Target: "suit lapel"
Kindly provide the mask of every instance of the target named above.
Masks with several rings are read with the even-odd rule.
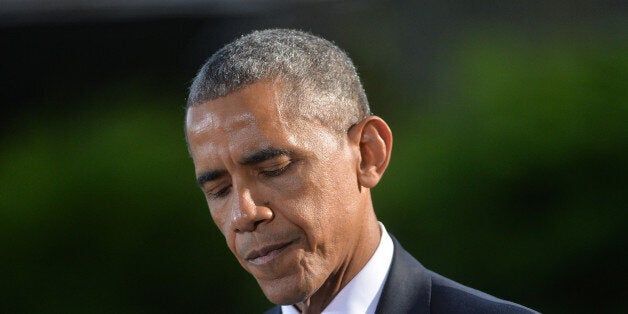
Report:
[[[431,277],[427,270],[413,257],[406,251],[401,246],[397,240],[392,236],[394,247],[394,253],[391,267],[380,298],[376,311],[376,313],[382,314],[389,313],[430,313],[431,285]]]

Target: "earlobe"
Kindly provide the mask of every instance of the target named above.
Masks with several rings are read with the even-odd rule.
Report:
[[[360,122],[353,131],[358,133],[354,135],[359,138],[360,162],[358,168],[358,181],[359,185],[367,188],[371,188],[377,185],[386,169],[390,159],[392,148],[392,133],[385,121],[380,118],[375,116],[371,116]]]

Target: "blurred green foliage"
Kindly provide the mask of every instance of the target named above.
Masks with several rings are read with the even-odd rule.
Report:
[[[373,107],[391,124],[395,137],[393,157],[387,175],[374,192],[376,211],[388,229],[401,243],[429,268],[469,285],[545,312],[620,312],[628,310],[625,285],[626,207],[628,168],[628,57],[626,43],[601,40],[592,43],[542,42],[532,46],[512,36],[495,37],[472,34],[457,41],[443,58],[451,66],[441,69],[453,84],[440,86],[426,95],[424,90],[404,89],[385,104],[374,102]],[[80,104],[81,111],[33,113],[15,122],[14,133],[2,140],[0,163],[0,273],[3,285],[0,307],[6,313],[205,313],[220,310],[237,313],[257,312],[270,307],[254,280],[240,269],[208,215],[201,192],[197,191],[182,129],[184,95],[167,94],[145,82],[131,80],[102,87],[70,100]],[[377,100],[396,93],[372,88],[367,92]],[[366,86],[377,86],[377,77],[365,69]],[[415,99],[424,103],[415,107]]]
[[[393,127],[397,134],[392,163],[385,180],[375,197],[380,216],[410,249],[429,267],[468,284],[547,312],[619,312],[626,309],[624,278],[627,212],[626,207],[628,168],[628,58],[626,46],[617,47],[610,44],[570,46],[566,43],[550,42],[531,47],[507,38],[486,40],[481,37],[467,39],[453,58],[458,89],[442,96],[424,111],[403,119],[403,125]]]

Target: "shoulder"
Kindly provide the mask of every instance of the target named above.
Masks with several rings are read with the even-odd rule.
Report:
[[[532,310],[517,304],[503,300],[456,282],[431,271],[425,268],[399,244],[397,240],[393,239],[395,252],[389,274],[380,302],[380,313],[385,313],[384,309],[397,309],[407,313],[517,313],[538,313]]]
[[[493,296],[461,284],[428,270],[432,280],[431,298],[431,302],[430,306],[433,313],[537,313],[537,312],[523,306],[497,298]]]

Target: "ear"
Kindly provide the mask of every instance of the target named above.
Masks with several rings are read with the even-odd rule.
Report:
[[[361,187],[372,188],[377,185],[388,165],[390,159],[392,147],[392,133],[385,121],[376,116],[370,116],[357,124],[350,130],[349,134],[354,143],[359,144],[360,160],[357,171],[358,182]]]

